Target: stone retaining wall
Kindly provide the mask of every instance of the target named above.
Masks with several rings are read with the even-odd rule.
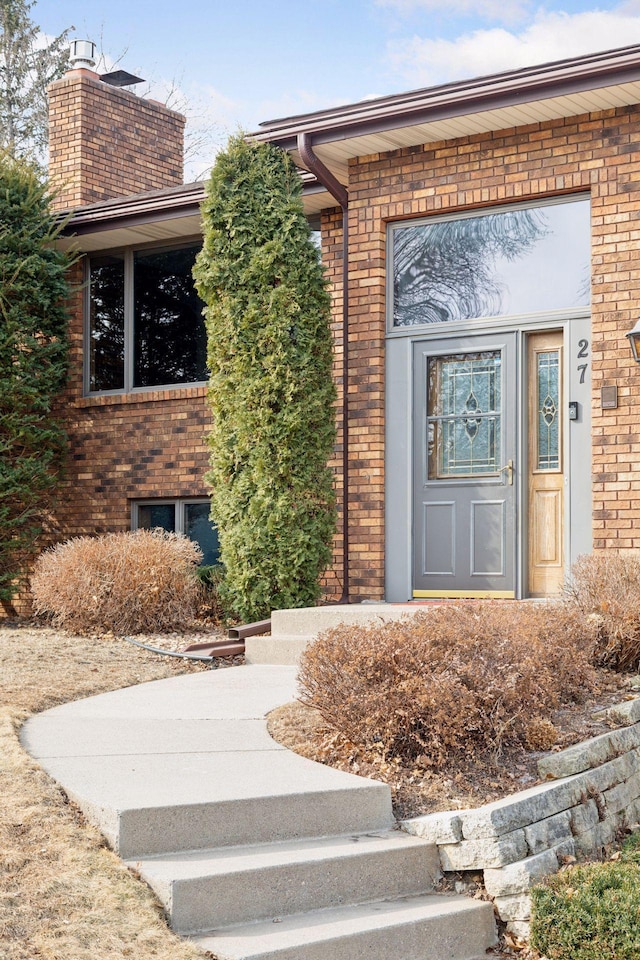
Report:
[[[612,841],[620,829],[640,820],[640,701],[640,697],[604,711],[615,722],[629,724],[554,754],[547,755],[538,762],[539,774],[546,782],[479,808],[436,813],[402,821],[403,830],[437,843],[443,872],[483,871],[485,887],[508,930],[521,937],[528,937],[531,904],[529,890],[539,880],[557,871],[566,856],[587,857],[599,856],[604,846]]]

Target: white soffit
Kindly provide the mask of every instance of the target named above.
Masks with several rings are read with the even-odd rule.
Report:
[[[96,225],[96,229],[76,235],[64,236],[58,241],[58,245],[64,249],[73,249],[83,253],[97,251],[101,251],[158,242],[178,240],[201,235],[201,218],[199,214],[122,227],[116,225],[110,226],[106,223]]]
[[[351,158],[375,155],[408,147],[466,137],[493,131],[508,129],[640,103],[640,80],[596,89],[461,115],[445,119],[413,125],[399,126],[379,132],[314,144],[314,152],[344,185],[348,184],[348,162]],[[297,165],[304,166],[297,151],[293,149],[292,156]]]
[[[326,189],[310,193],[303,193],[302,199],[304,212],[308,217],[320,214],[322,210],[337,206],[337,202]]]

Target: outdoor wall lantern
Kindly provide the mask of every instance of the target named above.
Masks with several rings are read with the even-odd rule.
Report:
[[[640,364],[640,320],[639,318],[633,329],[626,334],[629,341],[634,361]]]

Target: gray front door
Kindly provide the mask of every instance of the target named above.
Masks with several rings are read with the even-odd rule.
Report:
[[[516,510],[516,332],[501,334],[415,342],[413,349],[414,404],[413,597],[446,596],[515,596]]]

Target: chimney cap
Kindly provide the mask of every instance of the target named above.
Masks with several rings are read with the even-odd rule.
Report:
[[[144,82],[144,80],[124,70],[119,70],[100,75],[100,79],[104,82],[117,87],[121,87],[133,85]]]
[[[72,69],[86,68],[87,69],[93,69],[96,64],[95,52],[96,48],[96,44],[89,40],[76,39],[70,42],[70,61]]]

